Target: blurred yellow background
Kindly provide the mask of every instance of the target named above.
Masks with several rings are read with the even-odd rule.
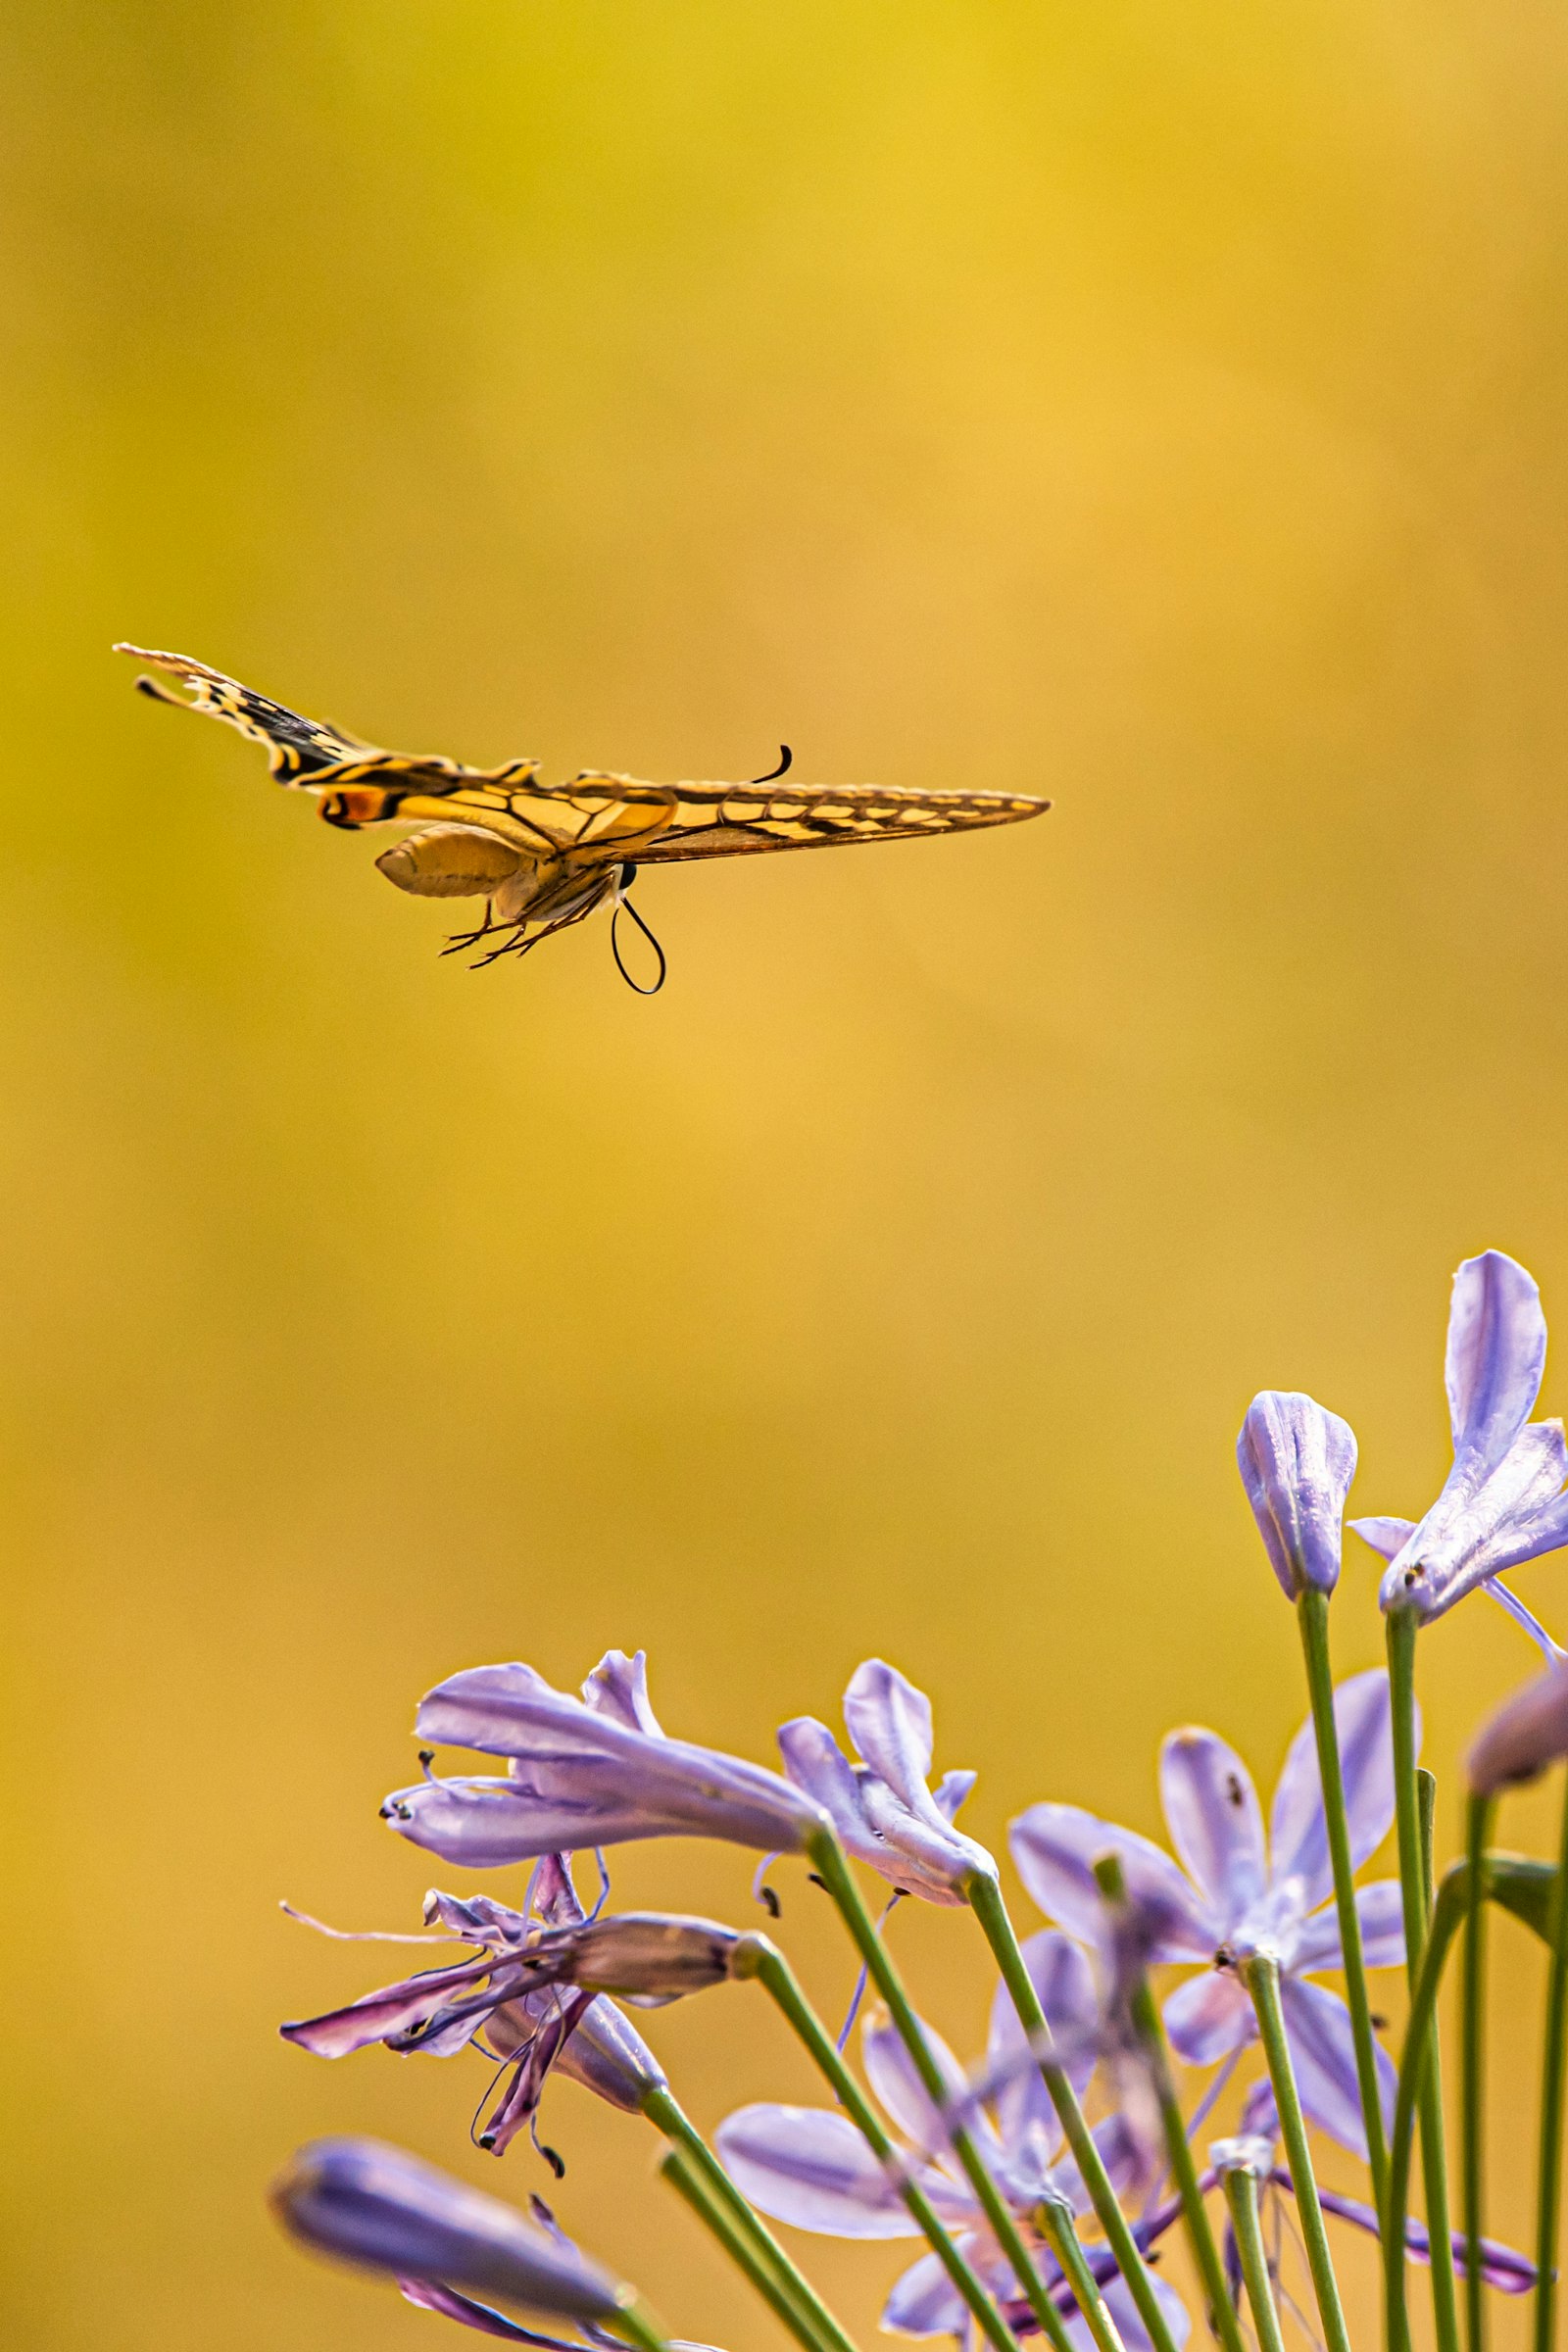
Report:
[[[6,2342],[54,2352],[454,2346],[437,2322],[288,2249],[262,2204],[277,2162],[318,2131],[383,2132],[497,2189],[550,2185],[523,2146],[499,2167],[465,2146],[478,2061],[308,2061],[273,2027],[377,1982],[378,1960],[283,1921],[280,1895],[347,1926],[412,1927],[430,1865],[377,1825],[421,1689],[457,1666],[520,1654],[569,1687],[608,1644],[645,1644],[668,1726],[762,1757],[786,1714],[829,1714],[856,1661],[884,1652],[933,1692],[942,1764],[977,1764],[976,1836],[1051,1794],[1154,1829],[1153,1748],[1175,1721],[1214,1722],[1271,1778],[1303,1708],[1293,1627],[1245,1511],[1231,1446],[1256,1386],[1306,1386],[1358,1429],[1361,1510],[1421,1509],[1447,1462],[1440,1352],[1451,1266],[1493,1243],[1522,1257],[1568,1319],[1564,717],[1568,42],[1538,0],[1147,6],[550,7],[472,1],[95,8],[58,0],[4,26],[6,723],[4,1254],[12,1869]],[[392,746],[674,775],[754,775],[789,741],[804,779],[1050,792],[1054,812],[1016,834],[645,876],[639,895],[673,969],[654,1004],[621,987],[603,922],[479,978],[435,958],[447,914],[400,898],[233,736],[138,703],[115,637],[182,649]],[[558,2209],[683,2332],[738,2348],[780,2341],[651,2175],[652,2134],[557,2084],[543,2120],[570,2163]],[[650,2026],[698,2118],[811,2082],[739,1987]],[[1443,1766],[1533,1653],[1479,1600],[1422,1645],[1433,1752]],[[894,1930],[923,2001],[962,2050],[979,2046],[990,1984],[972,1926],[906,1907]],[[675,1846],[620,1856],[615,1893],[752,1921],[743,1854]],[[1496,2086],[1497,2226],[1525,2231],[1534,2082]],[[832,2008],[853,1973],[799,1875],[781,1872],[786,1932]],[[905,2249],[819,2247],[813,2269],[866,2328]],[[1354,1556],[1334,1618],[1345,1669],[1379,1656],[1372,1562]],[[1500,1986],[1533,2059],[1540,1971],[1504,1934]],[[1562,1562],[1519,1582],[1563,1626]],[[1547,1808],[1517,1804],[1510,1835],[1547,1837]]]

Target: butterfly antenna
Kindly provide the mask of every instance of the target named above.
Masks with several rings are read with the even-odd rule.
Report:
[[[622,978],[635,993],[645,997],[660,993],[667,974],[666,958],[659,941],[628,898],[621,898],[616,904],[612,917],[611,938],[613,956]],[[645,987],[635,980],[622,957],[618,945],[616,927],[622,912],[629,915],[651,945],[658,959],[659,969],[657,978],[651,986]]]
[[[786,744],[780,744],[780,760],[774,769],[750,781],[755,784],[760,784],[774,780],[787,772],[791,766],[793,755],[790,747]]]
[[[152,700],[179,710],[186,710],[192,707],[175,694],[146,674],[139,674],[134,681],[135,690]]]

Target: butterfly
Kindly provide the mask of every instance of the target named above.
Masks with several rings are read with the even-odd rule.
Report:
[[[588,770],[556,787],[539,782],[539,761],[520,758],[484,770],[443,757],[389,752],[292,710],[190,658],[122,644],[115,648],[177,679],[190,692],[188,701],[144,673],[135,684],[153,699],[220,718],[266,749],[274,780],[315,795],[323,820],[349,830],[395,821],[416,826],[374,860],[398,889],[422,897],[484,899],[483,921],[454,936],[444,954],[477,951],[473,969],[529,950],[604,906],[612,908],[612,950],[622,976],[642,994],[655,994],[666,975],[664,955],[627,894],[642,865],[919,837],[1021,821],[1050,808],[1045,799],[986,792],[782,785],[792,758],[786,745],[777,768],[751,781],[658,784],[612,772]],[[642,988],[622,959],[615,927],[622,912],[641,928],[658,957],[658,979]]]

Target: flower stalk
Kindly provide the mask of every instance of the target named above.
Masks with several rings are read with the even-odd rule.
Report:
[[[1040,2071],[1095,2212],[1155,2352],[1178,2352],[1171,2331],[1068,2075],[1053,2052],[1051,2031],[996,1880],[975,1877],[968,1889],[973,1910],[995,1957],[1020,2022],[1038,2055]]]
[[[1408,1979],[1413,1993],[1421,1973],[1430,1921],[1429,1875],[1430,1833],[1423,1831],[1421,1792],[1416,1764],[1414,1658],[1419,1617],[1414,1608],[1396,1607],[1387,1612],[1386,1629],[1392,1701],[1397,1840]],[[1456,2287],[1450,2231],[1441,2071],[1435,2034],[1423,2049],[1418,2088],[1427,2223],[1432,2244],[1431,2278],[1435,2328],[1439,2352],[1458,2352],[1459,2337]],[[1390,2271],[1400,2268],[1392,2255],[1401,2242],[1401,2232],[1385,2232]]]
[[[1548,1910],[1550,1956],[1544,2040],[1537,2221],[1537,2274],[1534,2340],[1535,2352],[1552,2352],[1558,2282],[1556,2278],[1563,2153],[1565,2066],[1568,2062],[1568,1794],[1565,1790],[1557,1871]]]
[[[1035,2211],[1034,2219],[1042,2236],[1046,2239],[1073,2292],[1098,2352],[1125,2352],[1125,2346],[1079,2242],[1072,2208],[1060,2195],[1043,2198]]]
[[[1327,2352],[1351,2352],[1329,2245],[1280,2000],[1278,1964],[1269,1954],[1260,1952],[1242,1962],[1242,1974],[1251,1996],[1271,2081],[1318,2309],[1324,2328]]]
[[[871,1915],[864,1904],[836,1837],[819,1832],[808,1845],[810,1859],[841,1914],[882,1998],[925,2090],[940,2114],[949,2106],[949,2088]],[[998,2242],[1013,2270],[1034,2319],[1059,2352],[1069,2352],[1069,2339],[1031,2252],[969,2130],[955,2119],[947,2119],[951,2144]]]
[[[681,2146],[671,2144],[660,2162],[659,2171],[682,2198],[805,2352],[821,2352],[830,2339],[815,2330],[773,2268],[760,2255],[752,2236],[740,2227],[730,2207],[710,2193],[708,2177],[691,2163]]]
[[[1465,2312],[1468,2352],[1485,2352],[1486,2320],[1481,2249],[1484,2217],[1485,2034],[1486,1936],[1485,1857],[1494,1807],[1491,1797],[1473,1792],[1467,1805],[1466,1847],[1469,1875],[1464,1930],[1461,2022],[1462,2190],[1465,2248]]]
[[[1128,2021],[1140,2046],[1156,2099],[1168,2164],[1180,2199],[1187,2235],[1209,2304],[1211,2325],[1225,2352],[1246,2352],[1242,2330],[1228,2291],[1220,2255],[1209,2222],[1171,2072],[1164,2033],[1141,1956],[1130,1968],[1123,1990],[1127,2003]],[[1098,1858],[1093,1869],[1123,1947],[1132,1947],[1136,1924],[1129,1919],[1121,1863],[1113,1853]]]
[[[1335,1714],[1328,1629],[1328,1598],[1320,1589],[1307,1585],[1298,1597],[1297,1609],[1308,1686],[1341,1939],[1374,2204],[1381,2207],[1387,2183],[1387,2158],[1378,2082],[1375,2038],[1355,1893],[1353,1864]]]
[[[1260,2352],[1285,2352],[1284,2340],[1261,2230],[1258,2178],[1249,2167],[1239,2166],[1225,2170],[1223,2183],[1245,2286]]]
[[[723,2166],[666,2087],[661,2086],[644,2094],[643,2112],[666,2139],[680,2170],[671,2180],[718,2237],[808,2352],[857,2352],[849,2336],[730,2179]],[[733,2238],[744,2248],[745,2260],[730,2242]]]
[[[759,1982],[775,2002],[880,2164],[897,2182],[904,2201],[994,2352],[1016,2352],[1016,2337],[919,2185],[902,2167],[897,2149],[849,2067],[806,1997],[784,1954],[767,1937],[754,1935],[743,1938],[734,1955],[733,1974]]]

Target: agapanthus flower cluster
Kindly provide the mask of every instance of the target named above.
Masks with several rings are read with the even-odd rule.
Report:
[[[1381,1586],[1390,1659],[1333,1680],[1329,1616],[1358,1448],[1348,1423],[1299,1392],[1263,1391],[1247,1410],[1237,1447],[1242,1483],[1274,1575],[1299,1621],[1310,1711],[1285,1751],[1266,1818],[1250,1769],[1218,1731],[1181,1725],[1159,1746],[1156,1777],[1168,1846],[1105,1819],[1085,1802],[1068,1758],[1042,1753],[1042,1782],[1007,1823],[1006,1845],[1021,1890],[1045,1921],[1019,1940],[994,1854],[956,1826],[975,1774],[935,1769],[930,1700],[893,1664],[869,1659],[853,1676],[842,1706],[851,1753],[814,1714],[795,1715],[776,1734],[782,1771],[667,1734],[652,1710],[644,1657],[611,1650],[571,1694],[515,1661],[453,1673],[418,1702],[421,1778],[384,1800],[389,1827],[447,1866],[503,1875],[499,1891],[428,1892],[416,1940],[443,1946],[427,1967],[281,2032],[303,2051],[336,2059],[371,2046],[446,2058],[476,2049],[498,2070],[473,2130],[495,2157],[537,2131],[542,2100],[558,2076],[654,2126],[668,2182],[805,2352],[854,2352],[793,2248],[798,2235],[920,2242],[881,2312],[888,2331],[1007,2349],[1031,2334],[1087,2352],[1171,2352],[1205,2332],[1234,2352],[1298,2324],[1329,2352],[1350,2352],[1333,2233],[1349,2228],[1379,2241],[1389,2344],[1404,2352],[1410,2262],[1428,2271],[1438,2344],[1452,2352],[1461,2294],[1475,2319],[1485,2292],[1535,2293],[1539,2325],[1551,2327],[1568,1993],[1568,1867],[1520,1862],[1488,1842],[1498,1795],[1568,1755],[1568,1666],[1500,1574],[1568,1542],[1568,1460],[1560,1422],[1532,1422],[1546,1344],[1537,1286],[1513,1261],[1489,1251],[1455,1276],[1446,1352],[1454,1464],[1425,1518],[1351,1522],[1388,1564]],[[310,2244],[394,2278],[412,2302],[478,2331],[548,2345],[671,2342],[635,2295],[568,2242],[535,2196],[530,2217],[375,2142],[345,2140],[306,2148],[277,2185],[279,2214]],[[1464,2210],[1447,2210],[1431,2028],[1450,1945],[1478,1967],[1489,1905],[1533,1925],[1553,1951],[1543,2083],[1542,2199],[1534,2258],[1482,2233],[1479,2004],[1465,2004]],[[1431,1891],[1422,1838],[1414,1636],[1478,1587],[1494,1594],[1545,1646],[1552,1662],[1473,1742],[1468,1849]],[[613,1848],[627,1841],[697,1835],[766,1856],[753,1887],[777,1911],[774,1873],[802,1860],[848,1931],[843,2020],[819,2017],[756,1909],[748,1926],[612,1906]],[[773,2001],[821,2075],[818,2104],[779,2104],[760,2082],[705,2135],[626,2010],[714,1993]],[[974,1918],[966,1961],[989,2015],[983,2055],[965,2067],[923,2020],[904,1982],[889,1913],[909,1899]],[[1368,1982],[1396,1969],[1409,1980],[1409,2029],[1392,2039]],[[1365,2195],[1319,2181],[1325,2142],[1364,2178]],[[497,1759],[492,1773],[438,1768],[440,1748]],[[1410,2212],[1412,2165],[1425,2181],[1425,2217]],[[1397,1869],[1376,1861],[1397,1827]],[[858,1871],[879,1880],[880,1920]]]

